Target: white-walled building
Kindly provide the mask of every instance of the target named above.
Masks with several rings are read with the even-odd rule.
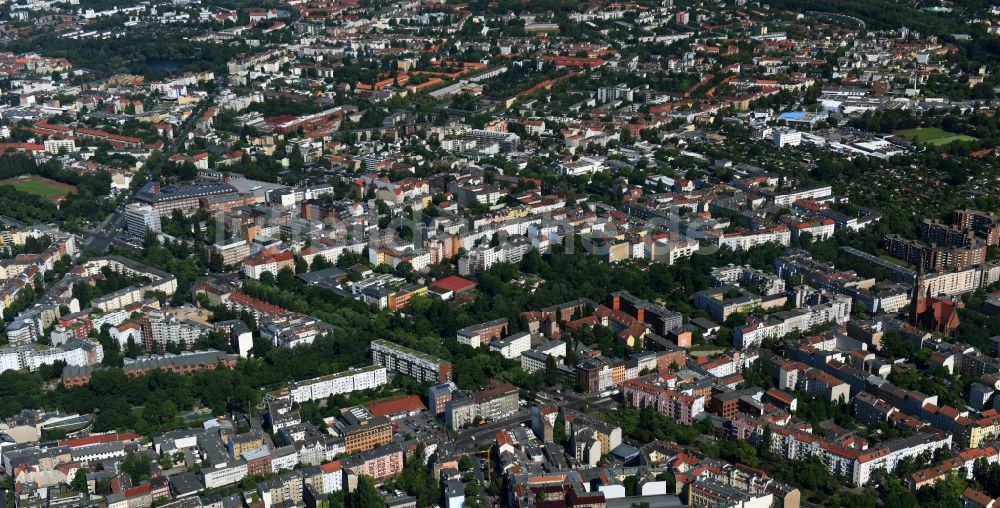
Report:
[[[337,394],[342,394],[380,387],[388,383],[388,372],[385,367],[377,365],[369,366],[302,381],[291,382],[287,391],[290,398],[295,402],[299,403],[312,400],[321,400]]]
[[[782,148],[786,146],[797,146],[801,144],[802,137],[801,132],[791,129],[774,129],[772,132],[772,141],[775,146],[779,148]]]
[[[126,206],[125,211],[125,220],[126,230],[129,236],[143,241],[148,230],[157,233],[161,231],[161,218],[158,210],[150,205],[139,203],[133,203]]]
[[[506,338],[491,342],[489,346],[492,351],[496,351],[502,354],[505,358],[512,359],[519,358],[522,353],[530,349],[531,345],[531,334],[526,332],[522,332],[510,336]]]

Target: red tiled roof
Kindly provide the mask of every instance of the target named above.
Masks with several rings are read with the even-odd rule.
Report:
[[[79,135],[86,135],[114,141],[136,144],[140,144],[142,140],[138,138],[110,133],[99,130],[82,128],[78,128],[76,132]]]
[[[287,311],[284,308],[250,297],[241,293],[231,293],[230,299],[242,305],[254,308],[263,313],[276,314],[280,314]]]
[[[142,436],[133,432],[116,433],[91,436],[57,441],[60,446],[75,447],[86,446],[96,444],[138,440]]]
[[[367,407],[373,416],[387,416],[425,410],[426,407],[417,395],[412,395],[407,397],[386,401],[371,403]]]
[[[990,504],[993,500],[986,494],[970,487],[965,489],[963,493],[963,497],[978,504],[985,506]]]
[[[784,392],[777,390],[773,389],[769,389],[766,393],[770,396],[787,404],[791,404],[792,401],[794,401],[794,397]]]
[[[341,462],[336,460],[325,464],[321,464],[319,467],[322,472],[326,473],[330,473],[342,470]]]
[[[431,286],[434,287],[458,293],[473,289],[476,287],[476,283],[464,278],[452,275],[432,282]]]
[[[125,491],[126,498],[131,498],[141,496],[150,493],[151,487],[148,483],[130,488]]]
[[[30,143],[21,143],[18,142],[14,143],[0,143],[0,153],[11,151],[26,151],[39,152],[45,149],[43,145]]]
[[[574,67],[590,67],[592,68],[599,67],[605,63],[604,59],[597,58],[575,57],[553,56],[547,56],[542,59],[551,62],[557,66]]]
[[[272,125],[280,125],[297,119],[298,117],[294,115],[286,114],[268,118],[265,121],[265,122]]]
[[[66,126],[56,124],[52,124],[43,121],[35,122],[35,128],[54,131],[68,133],[72,132],[72,129]]]

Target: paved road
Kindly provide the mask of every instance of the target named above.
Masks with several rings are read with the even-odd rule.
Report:
[[[102,221],[99,225],[95,227],[86,234],[83,249],[81,250],[99,253],[105,252],[111,244],[124,222],[124,214],[116,210]],[[131,196],[126,196],[127,201]]]

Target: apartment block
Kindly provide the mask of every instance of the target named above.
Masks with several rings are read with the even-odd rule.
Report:
[[[921,266],[927,271],[933,270],[939,272],[954,270],[962,270],[985,262],[987,248],[985,244],[977,242],[968,245],[939,247],[905,239],[897,235],[886,235],[886,250],[889,255],[917,266]]]
[[[416,351],[388,341],[379,339],[371,342],[371,351],[374,364],[383,366],[392,371],[407,375],[421,382],[434,382],[443,383],[452,380],[452,367],[451,363],[430,355]]]
[[[502,318],[462,328],[456,331],[458,342],[476,348],[486,345],[507,335],[509,326],[508,319]]]
[[[345,448],[347,453],[370,450],[374,448],[388,444],[392,441],[393,429],[391,421],[387,417],[359,418],[348,412],[342,415],[342,422],[338,422],[336,429],[344,440]]]
[[[459,429],[478,421],[488,421],[504,417],[514,413],[519,409],[519,390],[511,384],[495,384],[485,389],[474,392],[461,391],[453,392],[451,400],[446,403],[445,414],[446,424],[453,429]]]

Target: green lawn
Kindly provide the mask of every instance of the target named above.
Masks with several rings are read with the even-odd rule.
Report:
[[[973,137],[968,135],[956,134],[957,135],[948,136],[940,138],[933,139],[928,141],[927,143],[937,146],[945,145],[957,141],[978,141],[978,138]]]
[[[64,197],[71,191],[65,187],[45,180],[47,179],[35,178],[16,180],[7,180],[2,183],[11,185],[21,192],[38,195],[47,198],[60,197]]]
[[[937,146],[945,145],[957,141],[977,141],[978,139],[974,137],[966,135],[952,133],[936,127],[926,127],[924,128],[908,129],[896,131],[895,134],[901,138],[905,138],[918,143],[925,143]]]

